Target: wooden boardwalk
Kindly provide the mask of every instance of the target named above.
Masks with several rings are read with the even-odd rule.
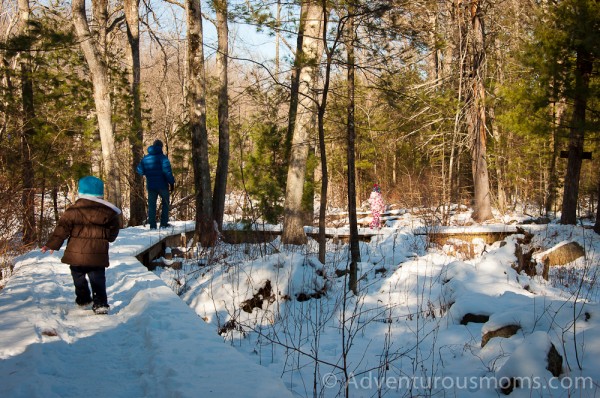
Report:
[[[466,227],[444,227],[416,228],[411,232],[416,236],[427,236],[430,242],[442,246],[451,240],[458,240],[471,243],[476,239],[484,240],[487,245],[504,239],[510,235],[519,233],[519,229],[525,227],[514,225],[492,225],[494,226]],[[164,255],[166,247],[185,247],[194,234],[194,230],[183,233],[178,232],[171,235],[165,234],[161,240],[136,256],[141,263],[150,268],[154,260]],[[245,230],[225,229],[222,233],[222,238],[225,243],[232,244],[238,244],[249,243],[254,244],[271,242],[281,235],[281,230]],[[326,238],[343,243],[349,242],[349,231],[345,228],[327,228]],[[369,243],[373,237],[386,234],[386,232],[360,228],[359,233],[359,240]],[[309,238],[318,239],[318,228],[312,227],[305,227],[305,232]]]

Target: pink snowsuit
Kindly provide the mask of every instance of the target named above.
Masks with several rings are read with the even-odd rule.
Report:
[[[370,224],[370,228],[381,228],[381,213],[385,210],[386,206],[383,200],[381,193],[375,188],[371,193],[370,197],[369,197],[368,201],[370,205],[372,214],[372,220]]]

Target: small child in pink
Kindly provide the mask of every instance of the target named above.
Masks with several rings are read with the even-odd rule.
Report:
[[[382,197],[381,190],[378,184],[374,184],[374,187],[368,200],[371,208],[372,216],[372,220],[370,224],[370,228],[377,229],[382,227],[381,222],[381,213],[385,211],[386,206],[384,202]]]

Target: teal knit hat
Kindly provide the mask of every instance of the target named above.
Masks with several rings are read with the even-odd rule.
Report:
[[[87,195],[97,197],[104,197],[104,184],[102,180],[96,177],[92,176],[87,176],[79,179],[79,186],[78,191],[79,195]]]

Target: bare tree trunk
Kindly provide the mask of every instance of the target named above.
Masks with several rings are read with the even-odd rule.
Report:
[[[326,214],[328,198],[327,193],[328,190],[329,176],[327,164],[327,156],[324,125],[324,118],[326,110],[329,90],[331,69],[333,52],[338,41],[336,37],[334,48],[329,49],[326,42],[326,36],[328,21],[329,20],[327,7],[325,1],[322,8],[323,16],[323,47],[326,54],[326,67],[323,85],[323,89],[320,103],[318,105],[318,121],[319,147],[321,166],[321,183],[318,242],[319,244],[319,261],[324,265],[326,260]]]
[[[23,115],[23,130],[21,136],[21,157],[22,183],[23,230],[23,235],[22,240],[25,245],[30,245],[36,241],[35,202],[35,193],[33,165],[31,159],[31,150],[30,143],[35,134],[35,130],[33,126],[33,119],[35,116],[35,110],[33,100],[33,84],[30,76],[31,70],[27,60],[21,60],[21,80]]]
[[[392,182],[395,187],[397,184],[397,151],[398,153],[396,141],[395,143],[395,140],[392,147],[393,152],[392,157]]]
[[[307,11],[302,16],[301,28],[304,27],[301,51],[297,51],[296,59],[301,61],[298,84],[298,108],[293,126],[292,144],[290,152],[290,159],[286,187],[286,195],[284,207],[284,223],[282,237],[282,242],[286,244],[305,244],[307,239],[303,229],[303,217],[302,200],[309,146],[310,132],[314,122],[313,112],[314,108],[313,90],[315,83],[315,74],[321,57],[322,47],[320,43],[321,28],[323,14],[319,2],[312,0],[306,0],[302,7]],[[292,122],[292,115],[290,115],[290,125]]]
[[[354,47],[355,35],[354,18],[349,10],[350,15],[348,19],[347,28],[347,39],[346,43],[347,51],[347,90],[348,94],[347,113],[347,167],[348,189],[348,211],[350,235],[350,258],[349,289],[356,295],[358,292],[358,264],[361,260],[360,254],[356,208],[356,181],[355,158],[355,142],[356,138],[355,121],[355,62]]]
[[[186,0],[187,22],[188,29],[187,46],[188,68],[188,106],[192,143],[192,161],[194,169],[194,181],[196,200],[196,235],[195,240],[205,246],[212,245],[216,237],[213,225],[213,218],[210,173],[208,158],[208,134],[206,124],[206,84],[201,9],[200,0]]]
[[[432,49],[427,58],[427,70],[428,80],[435,83],[440,76],[440,66],[439,51],[437,41],[440,33],[438,30],[438,13],[437,6],[431,10],[427,10],[427,15],[426,20],[430,31],[427,34],[428,43],[431,49]]]
[[[228,89],[228,26],[227,22],[228,10],[228,5],[227,0],[214,0],[214,4],[217,16],[218,51],[216,57],[217,69],[219,73],[218,114],[219,132],[219,151],[213,196],[213,215],[219,229],[222,229],[225,206],[225,200],[227,184],[230,144],[229,136]]]
[[[143,156],[143,135],[142,113],[140,79],[141,79],[139,25],[139,0],[124,0],[124,9],[127,26],[127,34],[129,45],[131,66],[130,64],[131,85],[130,89],[133,102],[131,133],[129,137],[129,141],[132,152],[131,176],[131,188],[129,201],[130,209],[130,214],[129,225],[133,226],[142,224],[145,218],[145,207],[143,177],[134,171],[141,160]]]
[[[442,22],[438,22],[438,29],[441,37],[446,37],[443,47],[438,50],[438,64],[440,78],[446,78],[451,75],[453,60],[457,47],[456,43],[452,38],[452,33],[454,30],[457,22],[454,14],[452,11],[453,6],[453,1],[446,1],[442,2],[437,2],[439,20]]]
[[[309,145],[307,161],[307,165],[305,173],[305,177],[302,194],[302,226],[312,226],[314,222],[314,208],[315,186],[316,155],[314,143],[311,139]],[[315,108],[313,111],[314,120],[311,121],[311,130],[315,130],[317,123],[317,115],[316,104],[313,104]]]
[[[45,210],[46,184],[46,171],[42,172],[41,181],[40,194],[39,217],[37,235],[39,241],[44,240],[44,235],[43,230]]]
[[[564,184],[564,192],[561,219],[561,224],[576,224],[577,218],[577,208],[579,188],[579,182],[583,157],[585,131],[586,109],[588,100],[590,79],[593,68],[593,55],[583,48],[579,48],[577,51],[575,74],[575,92],[573,113],[570,134],[567,169]]]
[[[52,188],[53,211],[54,218],[54,222],[57,224],[60,218],[58,208],[58,188],[55,184]]]
[[[461,128],[462,102],[464,98],[465,84],[465,75],[466,65],[464,61],[468,54],[468,50],[467,41],[463,32],[465,29],[463,20],[460,16],[459,7],[460,0],[456,0],[453,4],[454,9],[451,13],[450,24],[456,27],[456,32],[455,36],[458,42],[447,46],[444,59],[452,59],[453,52],[457,49],[458,63],[458,69],[457,74],[458,78],[457,105],[454,117],[454,121],[450,149],[447,184],[448,186],[450,203],[456,203],[460,201],[460,175],[459,170],[460,158],[462,151],[459,147]],[[445,61],[443,69],[443,76],[449,76],[451,72],[451,62]]]
[[[557,190],[558,181],[557,170],[557,162],[559,154],[559,141],[557,133],[555,128],[554,128],[550,137],[550,144],[552,151],[550,160],[550,164],[548,172],[548,180],[546,192],[545,202],[544,207],[546,217],[553,211],[554,206],[556,202],[557,194],[556,190]]]
[[[490,123],[492,127],[492,133],[495,142],[498,149],[497,152],[495,168],[497,183],[497,205],[500,212],[503,213],[507,210],[505,186],[503,171],[504,165],[506,162],[505,156],[508,156],[507,151],[503,150],[501,135],[495,119],[495,108],[492,104],[489,111],[490,113]]]
[[[546,215],[552,212],[556,203],[557,196],[558,180],[557,169],[556,165],[560,152],[560,136],[559,131],[562,127],[564,122],[563,119],[566,107],[566,102],[564,98],[561,98],[553,107],[553,115],[554,126],[552,129],[551,142],[552,150],[549,173],[549,179],[545,208]]]
[[[321,108],[325,109],[323,105],[321,105],[319,111],[319,119],[318,123],[319,135],[319,146],[321,170],[321,188],[320,197],[319,220],[319,231],[318,238],[319,250],[318,255],[319,261],[323,264],[325,264],[326,258],[326,224],[327,202],[328,198],[327,193],[329,178],[327,163],[326,147],[324,129],[324,113]]]
[[[480,0],[473,0],[470,5],[470,15],[472,23],[473,49],[471,70],[472,76],[472,92],[469,99],[470,108],[468,116],[470,133],[472,138],[472,170],[474,186],[474,210],[471,217],[478,222],[484,221],[492,218],[489,179],[487,161],[485,96],[484,80],[485,76],[485,37]]]
[[[105,195],[109,201],[120,207],[121,203],[121,189],[119,177],[120,173],[119,166],[116,160],[116,152],[112,119],[112,104],[108,74],[108,70],[100,50],[106,39],[106,0],[93,0],[93,5],[96,15],[104,15],[104,20],[96,20],[97,24],[105,29],[100,29],[99,44],[94,41],[86,16],[85,0],[72,0],[73,24],[92,77],[94,97],[101,143],[104,174],[108,191]]]
[[[34,177],[33,167],[31,159],[31,150],[30,143],[35,134],[35,130],[33,126],[33,120],[35,117],[33,82],[32,83],[30,60],[28,54],[23,54],[20,59],[22,106],[21,160],[22,182],[23,233],[22,241],[26,246],[36,242],[35,200]],[[28,0],[18,0],[19,14],[20,33],[24,35],[29,34],[30,7]]]
[[[276,30],[275,51],[275,69],[274,74],[277,80],[280,81],[279,77],[280,69],[280,56],[281,36],[281,32],[279,28]],[[276,11],[276,22],[279,27],[281,20],[281,11],[282,7],[281,4],[281,0],[277,0]]]
[[[298,108],[299,92],[299,78],[303,60],[301,55],[306,24],[306,17],[308,10],[308,2],[304,1],[301,4],[299,28],[297,36],[296,46],[297,52],[291,73],[290,92],[290,105],[288,113],[288,126],[286,134],[285,151],[285,156],[288,160],[290,158],[292,137],[293,137]]]
[[[598,187],[598,196],[596,220],[594,225],[593,229],[595,233],[600,234],[600,180],[599,178]]]

